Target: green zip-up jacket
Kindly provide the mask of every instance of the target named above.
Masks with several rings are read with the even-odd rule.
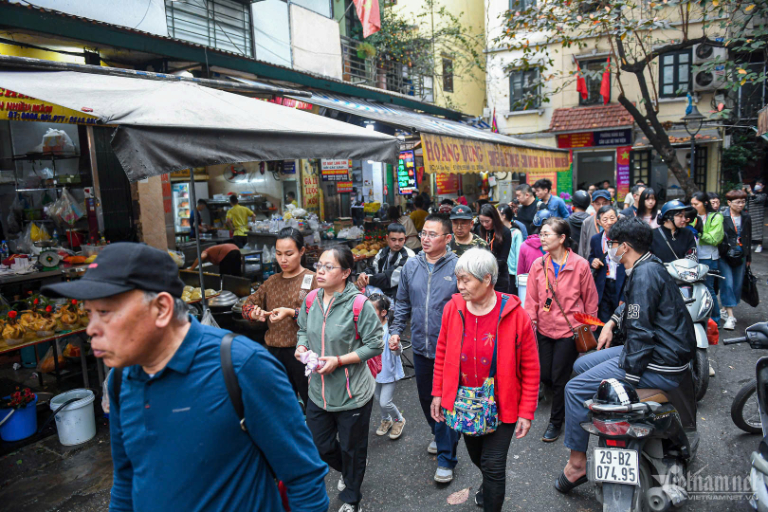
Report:
[[[357,323],[358,338],[356,338],[353,308],[354,299],[360,292],[352,283],[348,283],[342,293],[335,293],[327,313],[323,303],[325,290],[320,289],[309,311],[306,311],[306,302],[300,310],[298,320],[299,329],[297,345],[306,347],[320,356],[341,356],[355,351],[362,361],[357,364],[345,365],[336,369],[329,375],[311,374],[309,380],[309,399],[316,405],[330,412],[335,412],[356,409],[363,406],[374,396],[375,381],[367,365],[367,360],[381,354],[384,348],[383,329],[373,306],[369,301],[365,301]]]
[[[709,212],[707,216],[700,239],[700,243],[703,244],[717,247],[722,241],[724,237],[723,215],[718,212]]]

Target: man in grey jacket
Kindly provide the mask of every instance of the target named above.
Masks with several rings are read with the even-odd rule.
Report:
[[[446,248],[452,239],[450,219],[441,215],[431,215],[426,218],[423,229],[420,234],[423,251],[414,258],[409,258],[402,270],[395,311],[395,317],[390,328],[390,348],[397,345],[410,317],[411,323],[411,337],[418,394],[421,406],[435,438],[428,446],[429,453],[438,455],[438,467],[433,480],[439,483],[450,483],[453,478],[453,469],[457,463],[456,453],[459,435],[444,422],[437,423],[431,418],[432,384],[436,345],[441,326],[444,307],[454,294],[458,292],[456,278],[454,272],[458,257]]]

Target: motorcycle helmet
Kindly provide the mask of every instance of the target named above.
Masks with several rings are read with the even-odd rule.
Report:
[[[590,206],[590,198],[588,192],[581,190],[577,190],[574,194],[572,198],[572,204],[575,206],[585,210]]]
[[[689,210],[692,207],[685,205],[681,200],[673,200],[669,201],[663,205],[659,214],[659,225],[667,220],[671,220],[677,212]]]
[[[546,219],[553,217],[553,215],[551,211],[544,209],[538,211],[535,215],[532,222],[535,227],[541,227]]]
[[[632,403],[639,403],[640,399],[634,387],[629,383],[613,378],[602,380],[593,399],[595,403],[603,404],[624,405],[628,405]]]

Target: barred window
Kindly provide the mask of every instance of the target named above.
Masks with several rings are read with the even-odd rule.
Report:
[[[251,18],[249,5],[231,0],[188,0],[181,2],[166,0],[166,14],[169,36],[174,38],[247,56],[252,56]]]

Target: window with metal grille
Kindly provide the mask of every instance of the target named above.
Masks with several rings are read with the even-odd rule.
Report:
[[[443,88],[444,92],[454,92],[453,69],[453,59],[442,57],[442,72]]]
[[[674,52],[669,52],[664,54],[659,57],[659,91],[660,97],[670,97],[685,96],[691,89],[691,49]]]
[[[630,188],[635,184],[637,180],[641,180],[646,184],[651,183],[649,179],[651,166],[651,150],[634,150],[630,152]]]
[[[600,60],[579,61],[579,67],[584,71],[596,72],[600,74],[593,76],[585,75],[585,79],[588,92],[588,96],[586,100],[579,95],[579,106],[600,105],[604,105],[603,99],[600,93],[602,82],[602,77],[607,64],[606,59],[598,59]]]
[[[188,0],[181,2],[166,0],[166,14],[169,36],[175,38],[198,44],[248,56],[252,56],[251,19],[249,6],[242,3],[230,0]]]
[[[513,71],[510,75],[510,111],[521,111],[533,108],[538,108],[541,104],[541,98],[539,92],[539,72],[536,68],[532,70],[521,70]]]
[[[696,186],[700,191],[706,190],[706,178],[708,155],[708,146],[696,146],[694,158],[695,162],[693,174],[693,179]]]

